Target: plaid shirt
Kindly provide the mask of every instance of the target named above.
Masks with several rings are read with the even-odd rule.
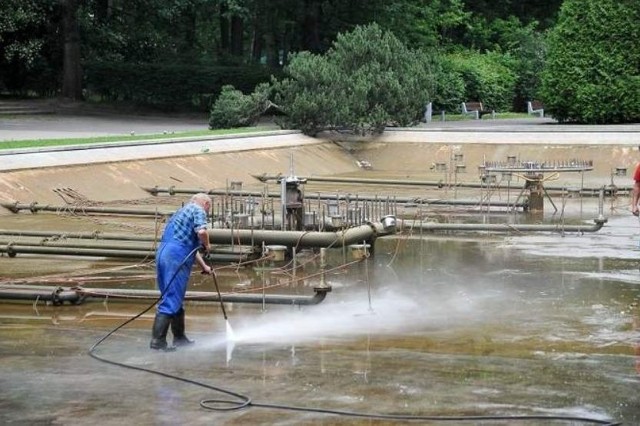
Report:
[[[194,203],[189,203],[180,209],[172,216],[171,221],[173,222],[174,234],[174,240],[185,245],[194,244],[198,246],[199,242],[197,235],[197,231],[207,226],[207,214],[200,206]]]

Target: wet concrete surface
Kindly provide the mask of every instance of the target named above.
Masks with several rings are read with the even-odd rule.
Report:
[[[536,216],[492,211],[426,208],[428,220],[457,220],[493,223],[589,223],[602,213],[608,220],[603,229],[594,234],[522,233],[413,233],[377,239],[374,257],[354,264],[343,250],[330,250],[325,283],[333,287],[325,302],[309,307],[227,304],[228,322],[217,303],[187,303],[187,331],[197,346],[168,354],[148,350],[153,311],[149,311],[105,339],[94,353],[110,361],[137,369],[102,362],[87,355],[91,347],[112,330],[147,309],[151,302],[90,302],[80,305],[53,306],[42,303],[0,301],[0,421],[4,424],[187,424],[264,425],[395,424],[399,421],[263,407],[268,404],[373,414],[417,416],[553,416],[610,419],[631,425],[640,423],[640,272],[638,263],[640,222],[628,213],[628,197],[615,197],[601,207],[595,198],[555,198],[560,211]],[[256,152],[248,156],[230,153],[218,158],[217,170],[202,178],[188,166],[200,162],[201,171],[211,166],[211,157],[163,160],[4,173],[5,194],[36,194],[40,200],[55,187],[71,186],[87,197],[79,202],[99,199],[109,205],[135,204],[150,207],[180,204],[182,197],[147,198],[137,185],[146,178],[150,184],[178,183],[191,186],[224,187],[224,176],[243,180],[243,165],[269,164],[271,168],[257,172],[287,172],[289,150]],[[0,255],[0,283],[14,282],[69,286],[154,288],[153,264],[148,260],[137,262],[75,257],[22,255],[12,258]],[[320,282],[318,253],[302,252],[296,271],[280,263],[218,269],[221,292],[246,291],[310,295]],[[158,224],[146,219],[86,215],[62,211],[58,214],[0,214],[0,228],[23,229],[154,233]],[[377,145],[373,173],[380,177],[417,176],[435,180],[437,174],[424,170],[424,158],[449,158],[454,138],[438,140],[436,146],[394,150],[393,143]],[[365,175],[340,148],[315,145],[305,149],[301,173]],[[249,396],[255,405],[238,411],[214,411],[199,405],[203,399],[228,399],[213,387]],[[631,143],[607,150],[607,165],[599,169],[594,184],[608,184],[610,168],[623,158],[632,165]],[[420,189],[418,194],[444,198],[478,196],[478,191],[443,189]],[[211,278],[192,274],[191,290],[215,291]],[[464,148],[470,170],[487,147]],[[417,193],[415,189],[378,187],[370,191],[388,195]],[[540,424],[509,419],[488,419],[470,424]],[[518,190],[493,192],[493,199],[514,199]],[[513,144],[495,149],[496,158],[505,158]],[[363,191],[363,187],[340,187],[342,192]],[[578,185],[581,179],[571,176],[568,185]],[[479,123],[463,124],[471,133]],[[200,382],[209,388],[166,376]],[[331,190],[331,185],[319,185],[314,190]],[[105,185],[83,185],[100,180]],[[559,138],[551,133],[545,141]],[[442,424],[424,420],[420,424]]]
[[[183,378],[249,396],[257,406],[235,411],[220,412],[201,407],[201,399],[228,398],[216,391],[155,374],[103,363],[87,355],[90,347],[110,331],[149,306],[149,302],[94,302],[76,306],[49,306],[43,303],[0,303],[0,420],[5,424],[336,424],[397,424],[395,420],[380,420],[260,407],[267,404],[367,413],[425,416],[504,416],[527,415],[612,419],[629,424],[640,423],[640,404],[636,395],[640,379],[640,274],[637,260],[640,222],[623,210],[607,211],[608,223],[599,233],[581,235],[461,233],[402,236],[378,239],[372,259],[328,272],[326,282],[334,289],[320,306],[303,307],[227,304],[228,324],[217,303],[187,303],[187,328],[197,346],[171,353],[158,353],[148,349],[152,310],[118,331],[98,346],[95,353],[107,360]],[[153,288],[153,265],[86,258],[44,258],[24,255],[14,258],[0,257],[1,278],[84,286]],[[312,287],[319,284],[318,261],[314,253],[301,253],[305,265],[294,272],[279,270],[280,264],[259,265],[255,268],[223,269],[218,273],[222,292],[266,288],[275,293],[312,294]],[[579,206],[574,199],[567,208],[571,220],[589,219],[598,213],[597,202],[586,200]],[[191,290],[214,291],[211,279],[194,274]],[[26,214],[7,217],[12,227],[31,226],[35,215]],[[68,222],[54,215],[39,215],[37,221],[58,229]],[[336,267],[351,262],[341,250],[332,250],[328,267]],[[95,222],[76,217],[72,228],[95,226]],[[477,422],[472,424],[531,424],[513,420]]]

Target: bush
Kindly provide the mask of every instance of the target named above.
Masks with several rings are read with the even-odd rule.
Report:
[[[566,0],[561,9],[558,22],[549,35],[547,60],[542,76],[542,96],[546,112],[561,122],[572,122],[594,124],[640,122],[640,50],[637,43],[640,38],[640,3],[635,0]]]
[[[470,51],[451,54],[447,57],[451,64],[451,68],[461,75],[465,85],[464,98],[459,101],[482,101],[484,107],[498,111],[507,111],[511,110],[516,80],[516,74],[512,71],[513,61],[509,54],[504,55],[499,53],[493,52],[482,54]]]
[[[446,111],[452,113],[456,113],[460,111],[460,106],[461,102],[465,101],[465,85],[463,77],[461,73],[455,70],[453,64],[445,58],[439,60],[437,64],[434,64],[434,86],[431,91],[431,97],[433,104],[433,111]]]
[[[239,90],[230,85],[223,86],[222,91],[220,95],[213,105],[210,113],[209,126],[212,129],[218,129],[242,127],[254,125],[269,105],[269,83],[263,83],[257,87],[255,92],[250,95],[245,95]]]

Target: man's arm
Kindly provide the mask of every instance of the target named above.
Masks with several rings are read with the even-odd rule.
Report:
[[[198,238],[201,244],[204,249],[205,253],[209,253],[210,249],[210,244],[208,232],[206,227],[198,229],[197,234]],[[198,251],[196,254],[196,261],[202,270],[203,273],[210,274],[212,271],[211,267],[206,263],[201,253]]]
[[[638,204],[640,200],[640,164],[638,164],[635,169],[633,178],[634,180],[634,185],[632,191],[631,210],[634,215],[638,216],[640,212],[639,209]]]
[[[633,187],[632,194],[632,202],[631,209],[633,214],[637,216],[640,214],[638,204],[640,200],[640,182],[635,182]]]
[[[195,258],[202,271],[203,274],[210,274],[214,271],[213,270],[206,262],[202,256],[200,252],[196,252],[196,256]]]
[[[209,237],[207,229],[205,227],[198,229],[197,234],[198,238],[206,253],[210,251],[210,244]]]

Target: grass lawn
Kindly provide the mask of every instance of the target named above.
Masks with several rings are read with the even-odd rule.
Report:
[[[205,130],[178,132],[167,134],[163,133],[159,134],[135,135],[106,136],[83,138],[49,139],[9,140],[0,142],[0,150],[28,148],[35,148],[76,145],[111,143],[154,140],[173,138],[180,138],[204,136],[225,135],[231,135],[264,131],[271,130],[278,130],[277,126],[261,126],[259,127],[250,127],[231,129]]]

